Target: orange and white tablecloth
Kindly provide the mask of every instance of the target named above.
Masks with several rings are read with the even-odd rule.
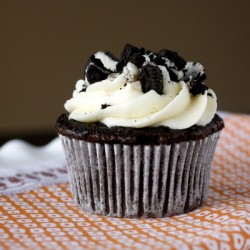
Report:
[[[66,177],[64,162],[56,161],[50,166],[58,164],[58,168],[52,168],[48,166],[41,170],[19,173],[16,169],[11,176],[5,175],[0,178],[0,225],[0,250],[11,249],[15,250],[28,249],[49,249],[53,250],[66,249],[150,249],[192,249],[196,250],[207,249],[220,249],[224,250],[231,249],[250,249],[250,116],[246,115],[227,113],[223,114],[226,126],[222,133],[214,159],[211,177],[209,197],[203,207],[187,214],[161,219],[134,219],[114,218],[88,214],[81,210],[73,203]]]

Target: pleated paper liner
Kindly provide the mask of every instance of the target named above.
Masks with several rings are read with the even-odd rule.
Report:
[[[88,212],[109,216],[122,217],[165,217],[185,213],[201,206],[206,198],[208,193],[208,189],[212,159],[220,133],[219,131],[201,140],[183,142],[170,145],[132,145],[91,143],[81,140],[73,139],[60,135],[66,155],[70,183],[72,192],[75,202],[79,204],[82,209]]]

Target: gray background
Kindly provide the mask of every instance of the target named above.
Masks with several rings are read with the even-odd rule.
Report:
[[[97,1],[35,0],[11,0],[1,1],[0,14],[0,79],[1,89],[0,108],[1,112],[0,125],[0,135],[18,135],[22,133],[53,133],[55,120],[64,111],[63,104],[72,94],[76,81],[82,77],[83,66],[90,55],[99,50],[110,50],[118,57],[124,45],[128,42],[138,46],[157,51],[163,48],[175,50],[187,60],[199,61],[206,67],[208,78],[205,83],[214,90],[218,97],[218,106],[220,110],[250,113],[249,79],[250,37],[249,31],[250,17],[249,13],[250,1],[123,1]]]

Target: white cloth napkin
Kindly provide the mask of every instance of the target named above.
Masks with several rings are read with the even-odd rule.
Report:
[[[62,147],[59,138],[56,138],[46,145],[41,147],[34,146],[28,143],[18,139],[12,140],[4,144],[0,149],[0,195],[9,195],[25,191],[35,187],[47,184],[62,183],[68,180],[66,168],[66,164]]]

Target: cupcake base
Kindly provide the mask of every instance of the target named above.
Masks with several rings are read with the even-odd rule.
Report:
[[[92,213],[118,217],[165,217],[185,213],[201,206],[206,198],[208,193],[208,187],[210,175],[210,169],[215,148],[219,137],[220,131],[210,135],[203,139],[197,140],[185,141],[168,145],[163,144],[157,145],[133,145],[89,142],[60,135],[66,156],[71,189],[75,201],[84,210]]]

